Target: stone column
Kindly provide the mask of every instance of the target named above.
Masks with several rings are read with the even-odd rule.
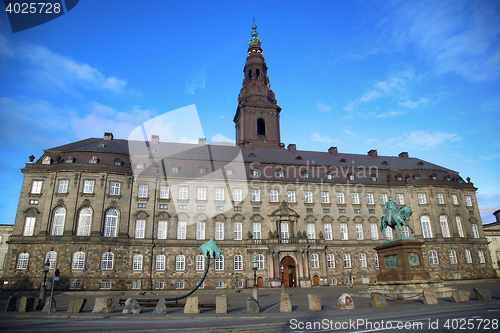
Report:
[[[269,250],[268,253],[268,258],[269,266],[268,270],[269,274],[269,280],[274,279],[275,274],[274,273],[274,250]]]
[[[323,249],[320,258],[321,256],[321,269],[323,278],[327,278],[328,273],[327,275],[328,270],[327,268],[326,253],[326,249]]]

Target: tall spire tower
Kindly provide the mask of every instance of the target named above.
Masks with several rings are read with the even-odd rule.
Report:
[[[262,52],[261,45],[262,41],[258,37],[257,27],[254,20],[252,27],[251,37],[248,42],[248,51],[245,66],[243,71],[244,75],[243,84],[238,97],[238,107],[234,119],[236,131],[236,141],[238,145],[248,148],[256,147],[275,148],[280,148],[280,133],[279,118],[281,109],[277,104],[274,93],[270,88],[270,83],[267,74],[267,67]]]

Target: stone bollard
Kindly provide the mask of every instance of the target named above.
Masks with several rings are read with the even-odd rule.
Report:
[[[199,305],[199,300],[197,296],[190,296],[192,297],[188,297],[186,303],[184,307],[184,314],[199,314],[200,312],[198,305]]]
[[[470,291],[468,291],[454,290],[451,297],[453,303],[457,303],[468,302],[470,297]]]
[[[99,297],[95,299],[95,304],[92,313],[113,313],[114,309],[113,298],[107,297]]]
[[[310,294],[308,294],[308,297],[309,311],[321,311],[322,309],[322,307],[321,296],[314,295]]]
[[[257,286],[253,286],[252,291],[252,296],[258,303],[259,297],[258,287]]]
[[[10,296],[7,303],[5,308],[5,312],[15,311],[16,309],[17,300],[17,296]]]
[[[51,298],[50,296],[46,298],[44,306],[42,310],[42,312],[46,312],[48,313],[50,309],[50,313],[53,313],[57,311],[55,299],[53,297]]]
[[[490,291],[486,289],[483,289],[473,288],[473,291],[475,296],[478,301],[490,301],[492,300]]]
[[[216,313],[219,314],[226,314],[227,312],[227,296],[225,295],[221,295],[223,296],[217,296],[216,299]]]
[[[351,296],[347,293],[343,293],[339,298],[337,303],[337,307],[339,310],[354,309],[354,303]]]
[[[386,296],[382,294],[378,293],[371,293],[371,307],[374,308],[382,308],[389,307],[388,302],[387,304]]]
[[[160,298],[156,306],[154,312],[153,310],[153,314],[166,314],[167,312],[166,302],[164,297]]]
[[[423,289],[423,300],[424,304],[429,305],[434,305],[438,304],[438,299],[437,301],[435,290],[433,289]]]
[[[82,312],[85,305],[86,305],[87,299],[85,298],[83,299],[79,299],[75,300],[73,305],[72,312],[74,313],[78,313]]]
[[[34,306],[35,302],[35,298],[27,297],[22,297],[20,302],[19,311],[20,312],[26,312],[33,311]]]
[[[291,302],[290,297],[287,293],[281,293],[280,310],[280,312],[292,312],[292,306]]]
[[[137,300],[136,300],[132,298],[128,298],[125,302],[124,308],[122,312],[122,313],[127,314],[131,314],[129,313],[136,314],[141,313],[142,311],[141,307]]]
[[[247,300],[247,312],[250,313],[260,313],[261,311],[260,305],[259,305],[257,300],[256,300],[252,297],[248,297]]]

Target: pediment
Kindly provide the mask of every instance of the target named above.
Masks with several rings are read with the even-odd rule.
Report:
[[[287,202],[283,201],[280,206],[279,208],[272,212],[269,216],[272,217],[287,217],[292,216],[298,218],[299,216],[297,213],[297,212],[290,208]]]

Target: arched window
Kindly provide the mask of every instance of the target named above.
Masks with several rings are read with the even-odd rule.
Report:
[[[111,252],[107,252],[103,253],[101,261],[101,270],[112,270],[114,265],[114,254]]]
[[[367,265],[366,254],[362,253],[360,253],[359,256],[359,263],[361,268],[366,267],[367,267]]]
[[[265,136],[266,134],[265,124],[265,120],[261,118],[257,120],[257,134],[260,135]]]
[[[45,263],[48,262],[49,262],[49,269],[56,269],[57,265],[57,253],[54,251],[48,251],[45,258]]]
[[[371,181],[377,181],[377,177],[375,173],[372,173],[371,176]]]
[[[257,269],[260,270],[264,270],[264,256],[262,254],[258,254],[257,256],[256,254],[257,264]]]
[[[85,253],[80,251],[79,252],[75,252],[73,255],[72,265],[72,269],[78,270],[82,270],[84,269],[85,257]]]
[[[204,271],[205,269],[205,259],[203,255],[198,255],[196,256],[195,269],[198,271]]]
[[[256,79],[259,79],[260,73],[260,71],[257,67],[256,72]]]
[[[319,258],[317,254],[311,254],[311,269],[318,269],[319,267]]]
[[[164,255],[161,254],[156,256],[156,270],[161,270],[161,271],[165,270],[165,255]]]
[[[53,224],[52,231],[52,235],[54,236],[58,236],[63,234],[65,221],[66,209],[61,207],[62,208],[59,208],[55,211]]]
[[[106,212],[106,213],[104,229],[104,237],[116,237],[117,232],[118,218],[118,214],[117,210],[111,209]]]
[[[327,267],[330,268],[335,268],[335,259],[333,254],[327,254]]]
[[[471,264],[472,262],[472,258],[471,253],[467,248],[465,251],[466,260],[467,264]]]
[[[91,228],[92,210],[89,208],[84,208],[80,210],[79,215],[78,224],[77,235],[80,236],[89,236],[90,234]]]
[[[421,219],[422,232],[423,238],[431,238],[433,237],[430,223],[430,218],[427,216],[422,216]]]
[[[176,270],[181,271],[185,270],[185,256],[183,255],[177,255],[176,258]]]
[[[429,265],[437,265],[439,264],[438,255],[436,251],[434,250],[430,250],[428,253],[429,261]]]
[[[20,253],[18,257],[18,260],[16,268],[19,269],[23,269],[23,270],[27,269],[29,260],[29,254],[27,253]]]
[[[234,270],[241,270],[243,269],[242,256],[240,255],[235,255],[234,258]]]
[[[344,254],[343,257],[343,262],[344,268],[351,268],[351,258],[350,254]]]
[[[457,258],[455,250],[451,249],[450,248],[448,255],[449,253],[449,258],[450,264],[457,264]]]
[[[220,271],[224,270],[224,258],[222,255],[217,258],[216,257],[215,264],[215,269],[216,271]]]
[[[142,270],[143,258],[144,257],[140,254],[135,254],[133,257],[133,270]]]
[[[251,68],[248,73],[249,79],[253,79],[253,76]]]

